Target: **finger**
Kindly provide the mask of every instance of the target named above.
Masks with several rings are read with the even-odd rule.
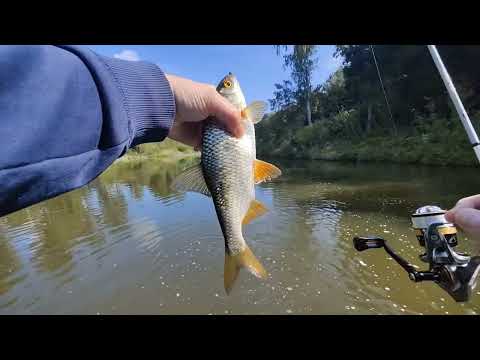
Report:
[[[455,214],[459,209],[469,208],[472,209],[480,209],[480,195],[475,195],[473,196],[467,197],[460,200],[456,203],[456,205],[445,214],[446,220],[450,222],[454,222]]]
[[[213,92],[208,103],[208,112],[215,117],[218,122],[225,127],[226,130],[236,137],[243,137],[244,129],[241,122],[242,122],[240,111],[236,110],[234,106],[231,104],[219,94],[217,92]]]
[[[463,208],[467,208],[480,209],[480,195],[476,195],[468,197],[462,199],[458,201],[454,208],[452,210],[456,211],[458,209]]]
[[[453,223],[458,226],[463,230],[468,233],[472,235],[479,236],[480,234],[480,210],[469,208],[459,208],[453,215]]]
[[[453,223],[455,222],[455,218],[453,209],[451,210],[446,212],[445,214],[445,218],[448,222]]]

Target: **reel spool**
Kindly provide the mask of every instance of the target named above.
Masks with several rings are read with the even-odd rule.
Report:
[[[430,225],[437,223],[440,224],[437,228],[440,234],[444,235],[450,247],[454,247],[458,245],[457,234],[457,230],[454,224],[448,223],[445,218],[446,211],[437,206],[425,206],[416,210],[411,216],[412,226],[415,231],[419,246],[426,247],[425,240],[426,233]]]

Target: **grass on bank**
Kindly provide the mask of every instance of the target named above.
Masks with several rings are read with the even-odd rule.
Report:
[[[148,143],[139,145],[129,150],[124,156],[117,160],[117,162],[133,162],[142,161],[148,159],[152,159],[164,162],[165,163],[175,163],[182,159],[199,157],[200,153],[194,151],[192,147],[180,143],[167,138],[163,141],[159,143]]]

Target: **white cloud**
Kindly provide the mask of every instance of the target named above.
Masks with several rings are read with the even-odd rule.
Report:
[[[114,58],[130,61],[138,61],[141,59],[140,58],[137,52],[133,50],[125,49],[126,50],[122,50],[120,53],[114,54]]]

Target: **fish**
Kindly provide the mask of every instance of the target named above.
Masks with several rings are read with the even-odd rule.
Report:
[[[205,120],[205,124],[203,128],[201,150],[201,160],[199,164],[188,169],[179,175],[172,183],[173,189],[177,191],[191,191],[203,194],[212,198],[216,213],[224,239],[225,247],[224,286],[226,293],[230,293],[241,269],[244,268],[258,278],[263,279],[267,278],[267,271],[255,256],[243,237],[243,227],[269,211],[261,202],[255,199],[255,185],[272,180],[281,175],[281,170],[276,166],[256,158],[255,125],[259,123],[264,116],[267,106],[264,101],[254,101],[247,106],[245,98],[237,78],[233,73],[229,72],[218,84],[216,88],[217,92],[230,102],[237,110],[241,112],[242,122],[245,132],[241,138],[234,137],[224,129],[211,117]]]

